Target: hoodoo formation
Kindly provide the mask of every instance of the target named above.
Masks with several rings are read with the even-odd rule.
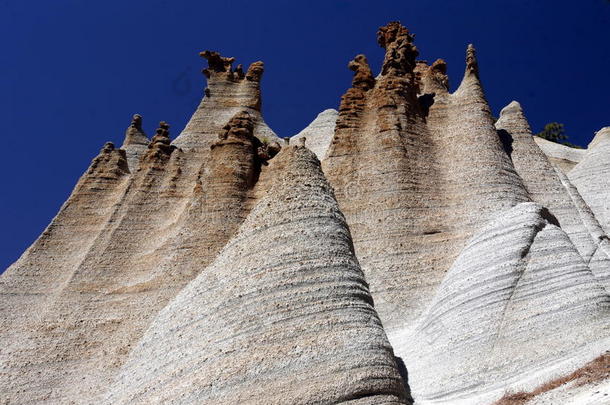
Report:
[[[396,21],[380,28],[376,39],[385,52],[380,74],[373,73],[365,55],[357,55],[347,66],[353,73],[352,85],[341,98],[339,110],[325,110],[290,142],[282,140],[265,124],[261,112],[262,61],[245,68],[213,51],[200,52],[207,63],[202,101],[181,133],[172,141],[169,124],[163,121],[150,140],[142,129],[142,116],[134,114],[120,149],[106,142],[46,230],[0,278],[0,404],[163,404],[490,404],[511,393],[526,392],[552,396],[554,403],[610,404],[610,374],[599,372],[580,385],[566,380],[592,364],[607,365],[610,330],[610,128],[601,129],[584,152],[534,137],[519,102],[510,102],[495,121],[481,85],[484,75],[472,44],[466,48],[464,75],[456,91],[450,92],[446,61],[419,62],[413,34]],[[564,377],[566,385],[544,384]]]

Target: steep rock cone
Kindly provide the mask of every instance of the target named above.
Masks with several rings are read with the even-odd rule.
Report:
[[[253,116],[255,124],[254,132],[257,137],[275,141],[280,140],[265,123],[260,113],[261,101],[260,83],[264,70],[264,63],[259,61],[252,63],[245,74],[241,65],[234,69],[232,65],[236,59],[232,57],[222,57],[218,52],[204,51],[199,54],[208,61],[208,68],[202,70],[208,80],[208,84],[205,90],[205,96],[182,132],[178,138],[174,141],[175,145],[186,151],[193,149],[207,151],[221,128],[232,117],[241,111],[246,111]]]
[[[319,160],[323,160],[330,146],[333,137],[336,121],[339,113],[333,109],[328,109],[318,114],[318,115],[308,126],[290,139],[293,143],[299,139],[305,137],[306,139],[306,145],[311,151],[315,153]]]
[[[435,399],[455,403],[466,397],[471,404],[488,404],[508,391],[517,391],[539,384],[560,373],[567,374],[603,352],[609,343],[610,325],[607,321],[610,314],[610,296],[593,276],[568,237],[557,225],[556,219],[544,208],[534,203],[522,203],[501,214],[472,238],[445,277],[430,307],[415,327],[393,338],[395,350],[409,366],[410,384],[415,398],[422,401]]]
[[[408,402],[392,351],[373,306],[363,274],[354,255],[349,230],[313,153],[303,147],[291,146],[277,157],[285,163],[286,172],[276,180],[270,191],[256,206],[233,239],[227,244],[215,261],[192,282],[162,311],[131,355],[117,381],[110,390],[105,403],[120,404],[178,403],[217,404],[255,403],[276,404],[307,404],[314,403],[403,404]],[[263,248],[260,244],[261,240],[268,242]]]
[[[513,101],[501,111],[500,117],[495,124],[516,169],[522,179],[531,198],[551,211],[558,221],[561,227],[568,235],[579,251],[585,262],[589,261],[597,249],[598,243],[587,229],[578,210],[550,162],[534,141],[530,128],[519,103]]]
[[[426,236],[425,232],[436,233],[441,227],[442,217],[426,215],[430,206],[439,205],[437,168],[430,137],[419,107],[413,69],[417,53],[411,33],[395,21],[379,29],[378,43],[387,50],[381,74],[375,79],[364,56],[359,54],[348,66],[354,73],[352,86],[342,98],[334,136],[323,165],[324,171],[336,191],[337,199],[352,231],[356,253],[366,275],[385,326],[391,329],[417,314],[421,296],[431,294],[433,290],[428,284],[435,258],[428,255],[431,239],[437,236]]]
[[[605,127],[598,131],[589,145],[586,153],[581,160],[568,174],[569,179],[577,188],[579,192],[590,207],[598,220],[606,232],[610,234],[610,127]]]
[[[142,128],[142,116],[138,114],[135,114],[129,127],[127,128],[123,144],[120,149],[125,150],[130,171],[133,172],[137,170],[140,159],[147,149],[149,141]]]
[[[18,260],[0,276],[0,295],[2,304],[0,308],[0,334],[3,343],[2,354],[2,372],[0,376],[0,389],[4,399],[10,402],[22,402],[25,394],[32,401],[48,397],[50,390],[43,386],[40,370],[45,368],[50,360],[36,350],[42,347],[34,332],[42,327],[51,332],[53,325],[44,325],[44,318],[40,316],[48,309],[48,305],[68,284],[75,271],[85,259],[99,236],[104,230],[117,202],[122,198],[129,183],[129,172],[125,152],[115,148],[112,143],[106,143],[87,171],[83,174],[69,198],[43,233]],[[22,386],[28,386],[27,392],[23,390]]]

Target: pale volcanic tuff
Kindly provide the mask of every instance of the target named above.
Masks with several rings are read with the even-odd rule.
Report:
[[[355,75],[337,110],[327,109],[287,144],[265,124],[261,112],[262,61],[245,68],[211,50],[200,53],[208,62],[203,100],[184,129],[172,142],[169,124],[162,121],[151,140],[142,130],[142,116],[134,115],[121,149],[107,142],[49,226],[32,246],[0,277],[1,403],[118,404],[192,403],[219,404],[412,404],[490,404],[509,391],[528,390],[575,370],[607,350],[610,339],[609,134],[607,127],[599,131],[587,150],[581,151],[533,137],[520,104],[512,101],[495,122],[485,97],[475,47],[467,46],[464,75],[456,91],[450,93],[446,61],[419,62],[413,35],[397,21],[380,28],[377,39],[385,54],[380,73],[372,73],[365,55],[357,55],[347,66]],[[582,387],[564,387],[547,394],[555,401],[599,397],[600,382]]]

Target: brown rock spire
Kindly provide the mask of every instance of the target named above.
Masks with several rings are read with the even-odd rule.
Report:
[[[222,129],[218,136],[219,137],[219,141],[211,146],[213,148],[219,145],[221,141],[230,140],[250,140],[253,135],[253,130],[254,124],[251,115],[246,111],[241,111],[232,117]]]
[[[375,80],[371,70],[369,66],[368,61],[365,55],[359,53],[353,60],[349,62],[348,67],[351,70],[355,72],[352,83],[352,87],[356,88],[360,88],[364,90],[369,90],[375,86]]]
[[[420,93],[425,94],[429,94],[433,93],[438,94],[447,94],[449,87],[449,82],[447,72],[447,63],[442,59],[438,59],[429,67],[425,61],[418,61],[416,68],[416,70],[419,74]]]
[[[129,126],[126,131],[124,140],[123,147],[130,145],[136,144],[141,145],[147,145],[149,142],[147,137],[142,128],[142,116],[138,114],[134,114],[131,122]]]
[[[222,78],[229,81],[238,82],[245,79],[249,81],[259,82],[261,78],[264,70],[264,65],[262,61],[255,62],[250,65],[246,74],[243,71],[243,67],[240,63],[235,70],[231,67],[236,58],[232,57],[222,57],[218,52],[206,50],[207,51],[200,52],[200,56],[204,58],[208,61],[208,68],[201,70],[208,79]]]
[[[261,107],[261,98],[260,83],[264,70],[264,65],[262,61],[253,62],[245,72],[242,64],[232,69],[235,58],[221,56],[218,52],[206,50],[199,55],[208,61],[208,67],[202,70],[207,79],[207,86],[204,90],[205,96],[183,131],[173,143],[184,150],[197,150],[204,154],[209,153],[211,144],[216,140],[217,135],[224,124],[240,111],[246,111],[252,115],[254,122],[254,135],[260,139],[266,139],[283,143],[274,132],[266,125],[260,113]]]
[[[479,72],[478,63],[476,57],[476,50],[473,44],[469,44],[467,48],[466,55],[466,74],[474,74],[478,78]]]
[[[125,133],[124,143],[121,147],[126,153],[126,158],[128,163],[129,171],[133,173],[137,170],[141,156],[145,153],[149,144],[149,140],[142,128],[142,116],[138,114],[134,114],[130,124]]]
[[[416,47],[413,45],[414,35],[410,34],[406,27],[402,26],[399,22],[395,21],[379,28],[377,35],[377,40],[379,45],[386,50],[385,58],[382,67],[382,76],[390,73],[394,74],[407,73],[411,72],[415,66],[415,59],[419,53]]]
[[[171,141],[169,135],[169,125],[164,121],[159,122],[159,127],[156,131],[155,135],[152,139],[149,147],[152,147],[158,144],[162,144],[169,145]]]
[[[201,70],[207,78],[209,78],[216,74],[230,73],[232,72],[231,67],[236,58],[232,57],[222,57],[218,52],[207,50],[200,52],[200,56],[204,58],[208,61],[208,68]]]
[[[169,134],[169,125],[165,121],[161,121],[158,128],[149,145],[148,146],[148,151],[145,156],[144,159],[152,164],[152,167],[161,168],[158,164],[162,164],[169,159],[168,158],[176,147],[171,144],[171,140]]]

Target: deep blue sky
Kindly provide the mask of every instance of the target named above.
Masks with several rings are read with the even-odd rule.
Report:
[[[2,174],[0,253],[0,271],[16,260],[51,220],[105,140],[121,144],[124,131],[133,113],[143,114],[145,129],[150,136],[160,119],[172,124],[172,138],[181,131],[201,97],[205,79],[199,71],[206,65],[197,52],[206,49],[217,50],[245,65],[263,59],[266,68],[263,80],[263,110],[267,123],[281,136],[296,134],[324,108],[337,108],[340,97],[352,80],[346,64],[357,53],[365,53],[376,72],[383,55],[375,40],[376,29],[390,20],[399,20],[415,33],[421,59],[432,61],[442,56],[448,63],[452,89],[459,83],[464,67],[464,51],[470,41],[477,47],[482,80],[490,103],[495,113],[514,98],[522,103],[535,131],[550,121],[564,122],[572,142],[586,146],[594,131],[610,123],[610,4],[609,0],[549,1],[456,1],[313,0],[301,1],[180,1],[158,0],[136,1],[0,0],[0,35],[3,44],[0,56],[0,114],[4,136],[0,170]]]

